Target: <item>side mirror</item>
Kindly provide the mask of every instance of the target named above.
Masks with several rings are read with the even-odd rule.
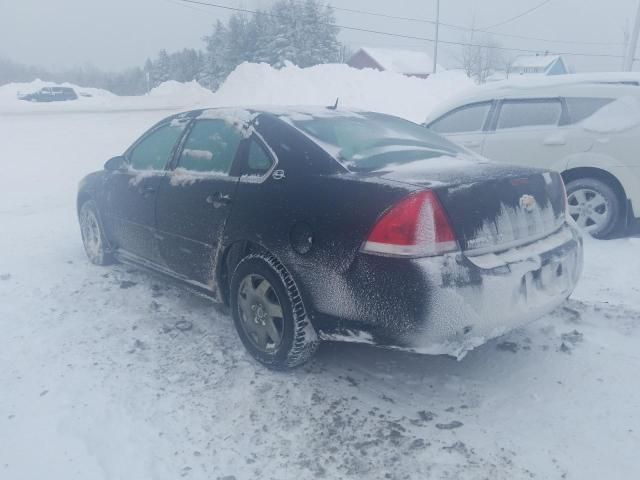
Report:
[[[126,159],[122,156],[117,156],[108,160],[104,165],[104,169],[108,171],[115,171],[124,169],[126,165]]]

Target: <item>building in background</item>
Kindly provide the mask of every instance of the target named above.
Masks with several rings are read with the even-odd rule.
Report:
[[[561,55],[537,55],[533,56],[523,56],[519,57],[512,63],[509,76],[524,75],[543,75],[547,76],[569,74],[570,70],[564,59]]]
[[[375,48],[363,47],[358,50],[348,59],[347,64],[353,68],[362,69],[370,68],[382,71],[388,71],[402,74],[411,77],[426,78],[433,73],[433,57],[427,53],[421,51],[381,48]],[[444,70],[439,64],[437,67],[438,71]]]

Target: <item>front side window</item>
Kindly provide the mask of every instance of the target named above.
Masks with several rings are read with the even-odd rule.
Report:
[[[445,115],[431,124],[430,128],[436,132],[443,134],[450,134],[481,131],[491,108],[491,102],[484,102],[461,107]]]
[[[497,124],[497,130],[524,127],[553,126],[557,125],[562,114],[562,106],[560,101],[556,99],[545,99],[539,100],[508,100],[503,102]]]
[[[235,157],[239,145],[242,140],[242,135],[234,126],[221,119],[197,120],[185,143],[177,167],[196,172],[228,173]]]
[[[145,137],[136,145],[128,156],[132,168],[136,170],[163,170],[168,162],[175,146],[183,131],[185,124],[180,122],[172,122],[167,124],[160,126]]]
[[[612,98],[600,98],[578,97],[574,97],[570,98],[565,98],[569,115],[568,123],[573,124],[577,123],[591,116],[605,106],[614,101]]]

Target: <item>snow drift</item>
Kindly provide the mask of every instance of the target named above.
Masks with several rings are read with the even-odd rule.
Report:
[[[213,93],[195,81],[183,83],[171,80],[161,84],[150,91],[149,96],[163,106],[168,106],[187,107],[191,105],[197,105],[211,101]]]
[[[214,94],[195,81],[186,83],[168,81],[151,90],[149,95],[133,97],[117,96],[104,90],[85,88],[70,84],[62,84],[74,88],[79,93],[90,93],[91,97],[80,97],[78,101],[48,104],[20,101],[16,93],[29,93],[54,84],[38,80],[30,83],[4,85],[0,87],[0,110],[4,112],[35,111],[121,110],[186,109],[205,107],[261,105],[307,105],[322,106],[333,105],[338,97],[341,106],[392,114],[420,122],[437,104],[475,85],[462,72],[448,71],[423,79],[369,69],[359,70],[343,64],[328,64],[305,68],[289,64],[279,70],[267,64],[243,63],[235,69]]]
[[[303,69],[291,64],[277,70],[267,64],[243,63],[234,70],[213,96],[208,106],[285,105],[333,105],[338,97],[341,106],[393,114],[418,122],[422,121],[435,105],[470,88],[475,84],[461,72],[449,71],[436,74],[426,79],[405,76],[400,74],[369,69],[361,70],[342,64],[326,64]]]

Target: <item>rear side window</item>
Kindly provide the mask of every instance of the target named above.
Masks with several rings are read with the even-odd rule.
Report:
[[[449,134],[481,131],[491,108],[491,102],[484,102],[465,106],[457,109],[445,115],[428,126],[435,132],[445,134]]]
[[[567,124],[575,124],[591,116],[605,106],[614,101],[612,98],[601,98],[579,97],[574,97],[572,98],[565,98],[569,116]]]
[[[171,156],[174,148],[184,129],[184,123],[172,122],[161,126],[153,131],[142,139],[133,149],[128,156],[131,167],[137,170],[160,170],[164,169]]]
[[[185,143],[178,163],[178,167],[197,172],[205,172],[228,173],[235,157],[239,145],[242,140],[240,132],[232,125],[221,119],[197,120]]]
[[[272,159],[262,146],[254,139],[252,139],[249,145],[247,165],[248,165],[247,173],[251,175],[262,175],[268,172],[273,163]]]
[[[395,168],[403,164],[454,155],[462,150],[454,144],[424,127],[397,117],[370,112],[314,116],[309,115],[309,119],[300,119],[292,120],[294,126],[309,136],[321,142],[323,149],[351,171],[371,172],[387,168]]]
[[[510,100],[504,101],[501,107],[496,129],[505,129],[525,127],[550,126],[557,125],[562,115],[562,106],[560,101],[556,99],[543,99],[539,100]]]

